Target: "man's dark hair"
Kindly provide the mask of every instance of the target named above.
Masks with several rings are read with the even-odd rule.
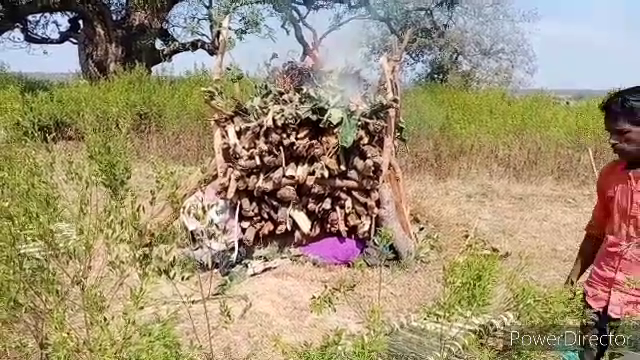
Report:
[[[611,93],[603,100],[599,107],[606,117],[613,118],[623,118],[632,125],[636,126],[640,126],[640,86],[634,86]]]

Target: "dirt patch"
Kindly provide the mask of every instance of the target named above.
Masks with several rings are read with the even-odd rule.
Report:
[[[413,180],[408,182],[409,192],[413,201],[413,212],[423,216],[445,233],[454,234],[471,229],[478,235],[502,250],[511,252],[514,256],[511,261],[524,260],[529,270],[529,276],[535,281],[545,285],[557,285],[563,281],[573,261],[595,200],[594,190],[588,187],[574,187],[553,182],[528,184],[477,178],[471,181],[460,180],[434,181],[430,179]]]
[[[326,335],[339,328],[356,333],[364,329],[367,313],[373,306],[379,304],[385,318],[391,320],[419,311],[420,307],[432,301],[440,292],[442,259],[436,258],[426,264],[415,265],[407,269],[368,269],[322,268],[299,264],[288,264],[269,272],[249,279],[232,287],[229,294],[235,297],[222,305],[219,300],[212,300],[207,303],[210,320],[214,327],[212,341],[216,352],[231,355],[235,358],[279,358],[279,354],[273,346],[277,337],[288,343],[318,342]],[[441,233],[441,240],[446,252],[453,253],[464,240],[462,235],[471,231],[502,250],[511,251],[513,265],[523,258],[530,271],[528,275],[537,283],[553,286],[561,284],[572,262],[593,204],[593,191],[588,188],[573,188],[556,183],[526,184],[477,178],[472,181],[456,180],[437,181],[429,178],[407,180],[408,194],[412,200],[412,212],[432,225]],[[320,295],[325,287],[336,286],[341,280],[357,284],[351,293],[336,296],[336,311],[316,315],[311,310],[312,297]],[[197,303],[189,307],[200,341],[206,344],[207,327],[203,306]],[[180,313],[181,327],[186,337],[194,341],[193,328],[183,308]],[[224,317],[219,314],[226,305],[233,321],[222,327]],[[167,297],[176,297],[168,286],[164,291]]]
[[[437,296],[441,273],[438,266],[434,263],[403,269],[369,269],[323,268],[301,264],[288,264],[264,274],[250,278],[232,287],[227,294],[232,297],[222,302],[217,298],[207,302],[209,320],[212,325],[212,342],[216,353],[232,355],[236,358],[263,358],[276,359],[281,356],[273,346],[278,338],[289,344],[316,343],[336,329],[343,329],[352,333],[364,332],[368,312],[379,303],[384,317],[390,320],[396,319],[402,314],[417,312],[420,306]],[[179,309],[180,329],[187,338],[194,341],[198,338],[203,345],[208,346],[206,317],[203,305],[199,303],[189,306],[193,325],[183,305],[178,304],[179,299],[169,283],[155,291],[166,305],[157,307],[158,311]],[[354,290],[334,295],[335,311],[326,310],[319,314],[312,311],[312,297],[321,295],[325,286],[334,287],[341,282],[356,284]],[[197,282],[193,281],[189,286],[191,291],[180,285],[182,295],[190,294],[197,298]],[[225,325],[227,317],[220,314],[225,306],[232,320]],[[208,284],[206,275],[202,280]]]

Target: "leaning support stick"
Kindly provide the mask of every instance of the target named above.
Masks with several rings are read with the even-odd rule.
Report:
[[[411,260],[415,255],[415,241],[410,223],[408,203],[405,192],[402,172],[395,158],[395,133],[396,125],[401,120],[399,108],[390,109],[386,127],[386,131],[382,154],[382,172],[381,181],[382,187],[380,192],[381,212],[379,216],[381,225],[390,229],[394,235],[394,246],[403,261]],[[384,76],[387,97],[399,100],[400,96],[398,74],[404,51],[407,45],[412,31],[408,31],[400,47],[394,46],[394,53],[389,56],[385,55],[380,60]]]

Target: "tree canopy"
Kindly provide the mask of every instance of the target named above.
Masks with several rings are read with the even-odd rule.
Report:
[[[416,80],[427,82],[446,83],[453,81],[465,86],[481,85],[486,86],[523,86],[535,70],[535,55],[532,49],[527,35],[526,26],[537,20],[536,12],[515,7],[512,0],[468,0],[439,7],[425,7],[415,5],[417,1],[405,0],[390,0],[386,3],[384,17],[389,20],[382,22],[368,22],[368,55],[376,59],[388,49],[388,37],[406,32],[410,27],[416,30],[406,50],[405,67],[414,74]]]
[[[40,45],[52,45],[70,43],[77,45],[81,68],[84,75],[90,78],[98,78],[109,75],[119,67],[126,68],[141,64],[150,69],[182,52],[202,50],[212,56],[217,55],[219,44],[219,24],[226,13],[235,11],[234,34],[241,37],[251,32],[259,32],[262,21],[259,13],[250,7],[243,7],[241,2],[214,2],[209,0],[16,0],[10,0],[0,6],[0,33],[9,41]]]
[[[418,79],[431,82],[447,82],[457,80],[470,84],[504,85],[520,83],[534,71],[534,58],[523,26],[536,19],[533,13],[516,8],[509,0],[220,0],[10,0],[0,8],[0,35],[11,33],[10,40],[40,45],[70,43],[77,44],[82,73],[89,78],[98,78],[109,75],[118,67],[126,68],[141,64],[149,69],[183,52],[202,50],[212,56],[218,55],[221,20],[227,15],[232,15],[231,41],[241,40],[250,35],[273,37],[275,30],[266,25],[266,19],[277,19],[286,35],[293,35],[301,47],[301,61],[310,58],[316,62],[318,49],[328,36],[352,21],[365,21],[368,34],[365,45],[370,59],[376,59],[387,50],[391,39],[399,40],[412,30],[405,62]],[[308,21],[309,15],[327,10],[333,14],[328,28],[323,32],[317,31]]]

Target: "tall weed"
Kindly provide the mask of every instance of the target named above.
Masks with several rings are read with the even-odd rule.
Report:
[[[138,203],[128,187],[129,167],[126,156],[115,150],[107,141],[90,142],[89,156],[64,159],[43,150],[41,145],[26,143],[12,143],[0,149],[0,159],[3,165],[0,177],[2,182],[0,212],[0,325],[0,357],[11,359],[45,358],[54,359],[171,359],[190,357],[175,334],[171,315],[157,320],[146,311],[146,293],[157,278],[158,269],[163,269],[168,260],[157,256],[147,245],[140,228]]]

